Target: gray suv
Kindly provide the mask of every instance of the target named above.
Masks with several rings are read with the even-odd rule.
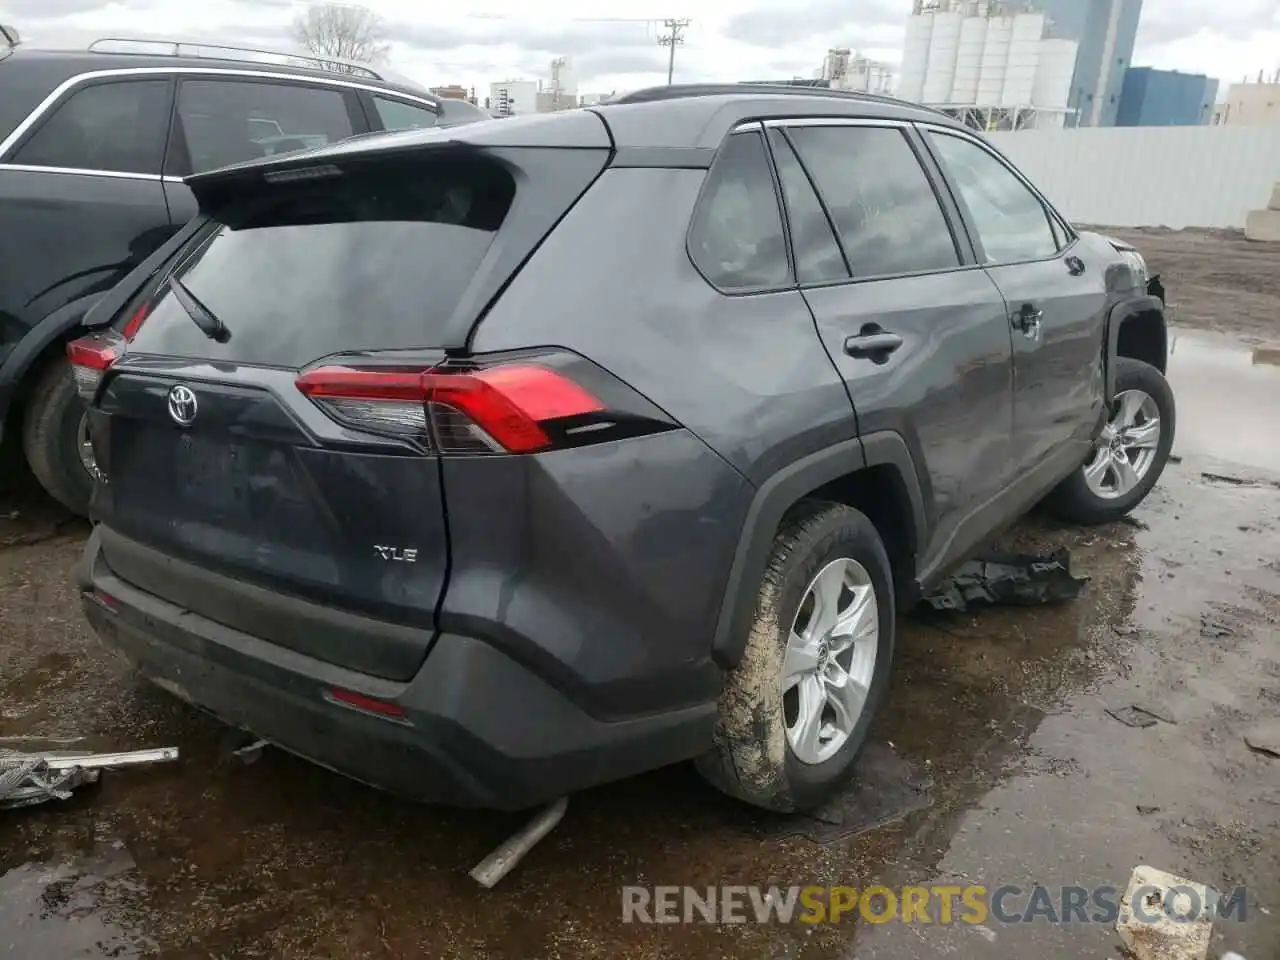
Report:
[[[1000,153],[948,117],[888,98],[731,85],[646,91],[599,108],[362,138],[188,177],[200,214],[89,312],[90,333],[68,348],[101,474],[91,506],[96,523],[78,578],[92,627],[160,686],[286,749],[359,779],[423,800],[512,809],[689,758],[718,788],[758,806],[787,811],[819,803],[847,778],[889,682],[897,613],[1000,528],[1040,502],[1083,524],[1120,519],[1148,494],[1165,465],[1174,431],[1163,309],[1137,252],[1071,226]]]

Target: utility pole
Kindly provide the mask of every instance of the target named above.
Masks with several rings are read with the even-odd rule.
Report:
[[[668,32],[660,35],[657,42],[661,46],[670,47],[667,80],[667,85],[672,85],[673,81],[675,53],[676,47],[684,42],[683,32],[689,25],[691,21],[687,18],[663,20],[663,26]]]

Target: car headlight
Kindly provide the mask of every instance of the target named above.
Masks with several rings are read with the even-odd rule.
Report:
[[[1149,273],[1145,258],[1136,250],[1129,249],[1118,251],[1127,264],[1134,270],[1138,278],[1140,285],[1145,287],[1149,280]]]

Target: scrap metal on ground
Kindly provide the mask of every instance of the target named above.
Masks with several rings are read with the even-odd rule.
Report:
[[[76,788],[97,781],[102,770],[178,760],[179,752],[176,746],[119,753],[29,752],[0,749],[0,809],[10,809],[35,805],[56,799],[68,799]]]

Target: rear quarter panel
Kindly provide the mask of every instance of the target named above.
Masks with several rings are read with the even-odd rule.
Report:
[[[522,631],[545,631],[539,645],[584,645],[558,654],[612,703],[629,711],[714,695],[711,643],[755,486],[809,454],[854,439],[856,432],[850,400],[816,334],[811,313],[798,290],[743,296],[721,295],[697,272],[686,253],[686,230],[706,172],[692,169],[607,169],[533,256],[473,334],[472,350],[481,353],[535,346],[561,346],[586,356],[646,396],[688,431],[581,452],[580,465],[547,457],[545,469],[534,466],[518,493],[543,519],[511,516],[511,523],[540,525],[560,517],[530,540],[514,539],[506,549],[522,551],[494,597],[526,590],[526,603],[558,603],[523,622]],[[470,562],[458,506],[459,488],[472,504],[480,494],[461,479],[465,465],[445,463],[454,567],[439,623],[448,631],[450,616],[479,601],[480,567]],[[850,471],[862,465],[857,442],[847,444]],[[493,534],[476,529],[477,542]]]

